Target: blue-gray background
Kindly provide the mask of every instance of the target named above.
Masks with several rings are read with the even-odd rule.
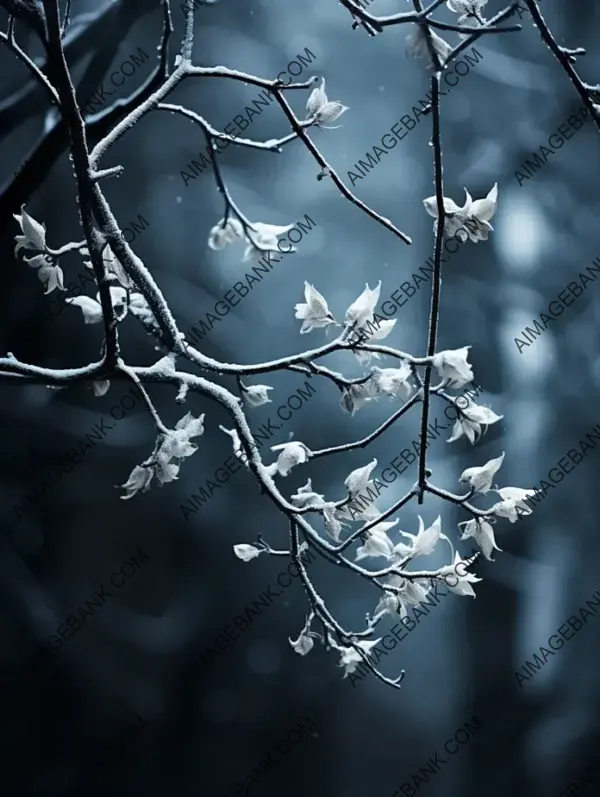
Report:
[[[147,414],[138,407],[19,523],[12,508],[63,451],[105,417],[124,389],[115,383],[103,399],[82,387],[62,392],[2,385],[1,587],[2,601],[2,791],[23,795],[161,794],[174,787],[183,794],[225,795],[295,725],[308,715],[318,727],[252,790],[251,794],[390,795],[474,714],[486,727],[418,793],[430,796],[556,795],[593,763],[599,740],[598,618],[593,619],[521,690],[513,673],[598,588],[597,453],[592,453],[526,520],[498,525],[501,554],[478,567],[477,599],[448,598],[380,664],[389,675],[408,670],[399,693],[369,678],[353,688],[320,647],[303,660],[292,651],[286,639],[299,633],[307,606],[297,583],[204,672],[191,661],[282,570],[282,560],[263,557],[246,565],[234,557],[231,545],[264,535],[277,547],[285,546],[286,524],[247,476],[239,474],[187,523],[179,507],[231,452],[229,439],[216,430],[226,415],[194,395],[180,408],[170,387],[151,391],[164,418],[172,426],[184,411],[206,412],[206,433],[176,482],[124,503],[115,488],[151,451],[154,430]],[[597,226],[600,135],[589,124],[521,188],[513,173],[581,103],[571,85],[524,14],[521,33],[482,38],[475,46],[485,56],[442,104],[446,194],[462,203],[464,185],[478,198],[498,181],[500,202],[490,243],[464,246],[444,273],[440,347],[473,346],[471,359],[488,404],[505,416],[474,450],[466,443],[433,442],[429,461],[438,482],[452,488],[461,470],[507,451],[500,484],[530,487],[597,422],[599,296],[594,284],[522,355],[513,339],[600,251]],[[410,249],[342,198],[298,141],[278,155],[230,147],[220,159],[228,185],[249,219],[284,224],[309,214],[318,225],[200,345],[205,353],[228,361],[255,362],[326,340],[321,330],[301,339],[292,312],[307,279],[323,292],[339,316],[368,282],[383,281],[382,298],[425,262],[432,249],[431,223],[421,199],[433,193],[429,121],[424,120],[356,188],[357,195],[413,237]],[[330,96],[350,106],[337,131],[313,131],[315,141],[342,177],[429,88],[424,64],[404,59],[404,26],[370,39],[334,0],[225,0],[196,12],[195,63],[224,64],[271,79],[307,47],[317,56],[304,75],[325,75]],[[164,291],[183,330],[197,321],[244,271],[239,248],[216,253],[207,248],[208,231],[222,215],[222,204],[209,171],[185,186],[180,173],[205,145],[200,131],[183,119],[156,112],[112,148],[103,165],[124,164],[125,175],[104,187],[122,226],[141,214],[150,224],[132,243]],[[0,350],[54,368],[83,364],[98,356],[100,327],[85,327],[73,307],[55,319],[35,273],[12,255],[12,206],[3,201]],[[27,656],[139,546],[150,560],[128,586],[41,668],[16,681]],[[336,389],[323,382],[317,395],[272,442],[286,441],[289,431],[312,447],[356,438],[373,428],[390,407],[367,407],[352,419],[340,412]],[[74,71],[78,78],[97,47],[113,48],[105,77],[140,47],[154,56],[162,19],[154,0],[126,3],[132,18],[107,20]],[[80,238],[71,165],[63,150],[27,203],[28,211],[46,223],[52,247]],[[541,6],[560,44],[590,48],[577,67],[591,83],[599,73],[597,3],[545,1]],[[188,80],[172,96],[223,128],[258,91],[240,82]],[[373,589],[320,563],[312,566],[316,582],[344,623],[358,628],[377,598]],[[2,116],[1,175],[8,180],[44,131],[45,99],[26,104],[24,121]],[[402,308],[389,343],[418,354],[425,350],[429,288]],[[346,473],[368,460],[361,451],[314,470],[314,486],[338,493]],[[417,433],[416,411],[387,433],[373,451],[383,464],[395,456]],[[121,332],[128,362],[151,364],[157,357],[148,338],[129,321]],[[289,132],[275,104],[256,119],[248,134],[263,141]],[[28,77],[6,51],[0,53],[2,98],[20,89]],[[253,411],[257,426],[305,380],[293,375],[274,379],[274,404]],[[98,756],[139,714],[147,724],[99,767]],[[371,10],[386,14],[411,7],[400,0],[373,0]],[[460,515],[444,507],[444,528],[454,539]],[[149,61],[122,88],[123,97],[151,71]],[[400,527],[415,531],[416,507],[402,514]],[[68,280],[83,270],[74,258],[64,263]],[[74,1],[74,14],[96,10],[96,3]],[[176,4],[174,44],[181,37],[183,16]],[[300,469],[284,485],[292,490],[307,478]],[[306,94],[288,95],[301,116]],[[421,509],[430,522],[440,509],[435,502]],[[357,374],[351,356],[333,365]],[[412,471],[391,489],[410,487]]]

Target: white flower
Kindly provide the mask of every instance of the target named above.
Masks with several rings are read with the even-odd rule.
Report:
[[[148,490],[154,474],[154,471],[150,468],[142,466],[135,466],[130,475],[126,483],[122,485],[122,488],[126,490],[126,495],[121,496],[122,500],[127,500],[134,496],[137,492],[141,490],[145,492]]]
[[[359,651],[354,647],[350,647],[333,645],[341,654],[340,662],[340,666],[344,667],[345,672],[344,677],[354,672],[359,664],[363,661],[363,657]],[[381,638],[372,641],[368,640],[360,640],[353,643],[366,654],[370,655],[372,648],[375,647]]]
[[[295,305],[296,314],[295,318],[304,320],[299,334],[305,334],[316,328],[320,328],[336,322],[333,316],[330,312],[327,303],[324,298],[312,285],[305,281],[305,303],[299,303]]]
[[[370,463],[365,466],[354,470],[349,474],[344,483],[351,498],[353,498],[366,488],[373,470],[377,465],[377,459],[373,459]]]
[[[466,221],[470,216],[470,211],[472,199],[468,192],[465,188],[466,198],[464,206],[460,207],[450,198],[443,197],[443,201],[445,213],[444,233],[447,237],[451,237],[464,229],[464,225]],[[422,201],[429,215],[438,220],[438,213],[437,200],[436,196],[431,196]],[[464,235],[469,235],[465,231]]]
[[[478,405],[470,399],[467,407],[460,407],[457,401],[452,400],[461,413],[454,425],[451,436],[447,442],[453,442],[458,439],[464,434],[468,437],[469,441],[474,444],[481,434],[487,431],[487,426],[504,418],[495,413],[488,407]],[[484,428],[482,433],[482,425]]]
[[[15,256],[21,248],[37,251],[46,251],[46,228],[44,224],[37,221],[24,210],[24,206],[21,207],[21,214],[12,214],[19,224],[23,234],[15,236],[16,245],[14,250]]]
[[[222,220],[210,230],[208,241],[208,247],[214,250],[219,250],[232,243],[238,238],[242,238],[244,234],[241,222],[236,218],[230,215],[226,223]]]
[[[248,243],[244,253],[243,262],[250,260],[260,260],[266,251],[276,252],[281,251],[278,246],[278,236],[282,235],[294,228],[294,224],[284,226],[272,225],[259,222],[255,222],[251,224],[251,229],[246,232],[246,239]],[[297,247],[290,247],[285,253],[295,252]]]
[[[227,429],[220,425],[219,424],[219,429],[231,437],[233,442],[233,452],[236,457],[241,460],[243,464],[247,465],[248,459],[242,445],[237,431],[235,428],[231,429]]]
[[[469,239],[474,242],[481,240],[487,240],[489,233],[493,228],[489,222],[495,213],[497,206],[498,189],[496,183],[484,199],[474,201],[465,187],[466,200],[464,205],[460,208],[451,198],[443,197],[445,215],[444,232],[447,237],[455,235],[463,243]],[[423,203],[428,213],[437,220],[438,216],[437,198],[433,196],[425,199]]]
[[[257,407],[267,403],[271,403],[270,397],[269,399],[266,391],[273,390],[273,387],[264,385],[245,386],[242,382],[243,394],[244,397],[252,407]]]
[[[441,532],[441,518],[439,515],[430,527],[425,528],[422,518],[418,515],[419,523],[419,530],[416,536],[405,532],[399,532],[404,536],[411,540],[410,546],[404,543],[400,543],[395,546],[394,551],[395,556],[399,559],[409,555],[412,557],[431,554],[440,538],[448,539]]]
[[[367,557],[382,557],[390,561],[393,554],[393,545],[383,528],[379,530],[376,527],[364,533],[365,540],[364,545],[357,548],[355,562]],[[391,525],[396,525],[397,521]]]
[[[408,58],[418,58],[430,56],[425,27],[420,25],[415,25],[415,30],[406,37],[406,42],[405,53]],[[444,39],[439,36],[430,28],[431,39],[433,48],[440,61],[442,66],[453,49]]]
[[[105,395],[110,387],[110,380],[94,380],[92,383],[92,389],[95,396],[99,397]]]
[[[496,544],[494,536],[494,530],[491,524],[483,519],[477,518],[457,524],[465,527],[460,540],[464,540],[472,537],[480,547],[485,558],[492,561],[491,555],[493,550],[500,550]]]
[[[298,441],[289,441],[291,442],[271,446],[271,451],[281,451],[275,464],[277,472],[283,477],[287,477],[292,468],[300,464],[307,462],[311,452],[304,444]]]
[[[495,491],[500,495],[502,501],[495,504],[491,509],[495,515],[508,518],[512,524],[518,519],[519,515],[531,515],[532,509],[525,501],[526,497],[536,496],[536,491],[531,489],[525,489],[513,487],[505,487]]]
[[[401,368],[388,368],[382,369],[375,367],[372,368],[373,380],[374,385],[377,391],[392,397],[397,397],[403,400],[408,399],[413,390],[413,386],[408,381],[412,374],[410,366],[406,363],[402,363]]]
[[[496,212],[497,206],[498,190],[496,182],[485,198],[473,201],[470,208],[470,218],[465,221],[466,233],[472,242],[476,242],[480,240],[488,240],[489,232],[494,230],[489,222]]]
[[[306,110],[307,112],[306,121],[313,120],[318,126],[327,128],[330,123],[337,120],[348,108],[338,101],[329,101],[325,91],[325,79],[323,78],[320,87],[315,88],[310,94],[306,104]]]
[[[445,578],[444,581],[449,590],[458,595],[470,596],[475,597],[475,593],[471,584],[481,581],[481,579],[466,571],[466,567],[470,560],[463,560],[458,552],[456,551],[453,564],[442,567],[438,572],[440,576],[453,576],[450,580]],[[464,565],[459,573],[458,568],[459,565]]]
[[[374,309],[379,299],[381,287],[381,280],[375,289],[371,290],[367,283],[365,289],[355,301],[350,305],[346,311],[345,319],[347,324],[352,324],[359,327],[365,324],[366,321],[373,321]]]
[[[447,350],[439,352],[432,357],[432,364],[436,368],[441,379],[447,379],[450,387],[457,388],[463,387],[472,381],[474,377],[472,367],[467,361],[470,345],[454,350]]]
[[[243,561],[247,562],[259,556],[263,551],[250,544],[235,544],[233,548],[235,555]]]
[[[293,641],[290,637],[288,640],[296,653],[303,656],[310,652],[314,645],[313,639],[311,637],[308,633],[302,632],[297,640]]]
[[[459,479],[460,483],[468,483],[475,492],[487,493],[491,487],[492,481],[495,475],[502,465],[505,456],[504,451],[501,456],[487,462],[484,466],[478,467],[474,467],[464,470]]]

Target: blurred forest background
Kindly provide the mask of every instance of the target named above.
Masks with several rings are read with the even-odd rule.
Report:
[[[317,646],[306,659],[295,655],[286,638],[299,636],[307,608],[298,580],[209,665],[201,666],[202,652],[282,570],[282,559],[264,557],[244,565],[231,550],[262,532],[275,548],[285,547],[288,527],[246,474],[238,473],[187,521],[180,507],[231,453],[231,440],[217,430],[228,417],[195,395],[178,407],[171,387],[150,391],[170,426],[186,411],[206,412],[206,431],[177,481],[123,503],[116,487],[152,451],[153,423],[139,403],[26,517],[16,520],[14,506],[64,452],[108,415],[127,388],[116,382],[102,399],[82,387],[61,391],[1,383],[2,451],[0,564],[2,703],[0,784],[5,795],[162,794],[173,787],[181,794],[231,795],[275,745],[308,717],[314,728],[247,792],[255,795],[302,794],[389,797],[474,715],[485,727],[417,793],[433,797],[551,796],[580,781],[598,755],[600,694],[597,659],[600,622],[596,617],[520,689],[513,674],[600,585],[597,477],[600,453],[594,452],[524,520],[498,524],[496,561],[478,564],[477,599],[446,598],[380,665],[389,676],[408,670],[402,689],[394,692],[370,676],[354,686],[342,679],[337,656]],[[531,488],[598,422],[600,296],[594,283],[539,339],[519,353],[513,339],[600,253],[598,233],[600,136],[590,123],[520,187],[514,173],[582,103],[525,13],[520,33],[481,37],[476,46],[484,57],[442,102],[445,194],[462,204],[465,185],[476,199],[499,183],[499,208],[489,242],[463,246],[444,271],[439,349],[473,344],[471,359],[484,399],[504,420],[489,429],[481,444],[432,442],[429,464],[438,482],[453,489],[461,470],[507,452],[499,483]],[[410,248],[341,197],[329,180],[316,181],[317,166],[299,141],[278,154],[230,147],[219,158],[235,201],[250,219],[283,225],[310,215],[317,225],[198,346],[209,356],[246,363],[273,358],[327,340],[321,330],[301,339],[293,308],[307,279],[323,293],[338,317],[365,286],[382,279],[382,299],[422,266],[433,249],[432,226],[421,200],[433,193],[429,119],[424,120],[354,188],[358,196],[414,238]],[[350,106],[336,131],[313,129],[314,140],[345,181],[352,166],[430,89],[424,62],[405,59],[405,25],[371,39],[334,0],[224,0],[196,11],[194,63],[222,64],[272,79],[307,48],[317,56],[299,79],[324,75],[330,97]],[[56,312],[32,269],[12,255],[19,204],[46,224],[53,248],[81,237],[71,165],[42,93],[22,91],[30,77],[10,52],[0,46],[0,156],[3,290],[0,294],[0,350],[35,364],[58,368],[85,364],[98,356],[101,326],[83,326],[79,308]],[[223,215],[222,202],[208,169],[185,184],[181,173],[206,145],[200,129],[180,117],[153,112],[113,147],[101,166],[124,165],[124,176],[103,186],[122,227],[144,218],[131,243],[161,286],[182,329],[195,325],[245,270],[238,246],[217,253],[207,248],[208,231]],[[158,0],[122,0],[71,49],[74,76],[92,95],[102,83],[113,92],[106,106],[140,86],[153,69],[162,21]],[[285,442],[290,432],[313,448],[354,439],[375,427],[390,407],[369,405],[352,418],[341,412],[334,387],[327,381],[271,442]],[[592,0],[545,0],[540,7],[559,43],[590,50],[576,65],[583,78],[594,84],[600,75],[599,6]],[[141,547],[149,560],[83,628],[38,666],[24,669],[37,647]],[[260,92],[237,81],[188,79],[170,98],[199,112],[220,130]],[[344,624],[359,628],[377,599],[373,589],[320,561],[310,566],[316,582]],[[419,355],[425,351],[429,284],[400,310],[390,344]],[[412,412],[379,441],[372,455],[387,463],[418,434],[418,412]],[[356,452],[313,472],[317,492],[339,491],[346,474],[372,457]],[[121,332],[126,362],[147,365],[159,358],[152,342],[132,320]],[[306,380],[291,374],[251,381],[274,384],[273,403],[253,410],[255,430]],[[254,120],[246,135],[262,141],[290,132],[275,102]],[[140,48],[150,56],[117,91],[108,76]],[[372,0],[370,11],[385,14],[407,9],[404,0]],[[461,515],[443,506],[443,528],[455,541]],[[100,0],[73,0],[73,16],[98,13]],[[182,35],[183,13],[175,4],[171,64]],[[40,44],[18,24],[18,40],[37,56]],[[414,483],[414,468],[394,484],[388,500]],[[415,504],[401,515],[400,528],[416,531]],[[86,271],[74,257],[64,262],[67,281]],[[441,508],[427,498],[422,514],[430,523]],[[15,176],[43,136],[43,153]],[[287,95],[300,117],[308,94]],[[359,374],[351,355],[330,364]],[[284,483],[292,491],[307,479],[305,469]],[[489,0],[488,17],[503,6]],[[457,19],[443,8],[438,18]]]

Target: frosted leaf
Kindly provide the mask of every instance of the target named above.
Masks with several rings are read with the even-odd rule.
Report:
[[[176,360],[176,355],[170,351],[167,355],[161,358],[151,366],[151,369],[155,371],[166,375],[170,375],[174,374],[176,370],[175,366]]]
[[[393,552],[393,546],[389,538],[384,530],[378,530],[374,528],[364,533],[365,540],[364,545],[359,547],[356,552],[355,561],[359,561],[364,558],[369,557],[384,557],[387,561],[391,559]]]
[[[314,89],[309,96],[306,105],[306,121],[311,120],[319,126],[325,128],[332,122],[338,119],[348,108],[338,101],[329,101],[325,89],[325,79],[323,78],[320,86]]]
[[[238,238],[242,238],[244,234],[241,222],[233,216],[229,216],[226,224],[223,219],[209,231],[208,246],[214,250],[219,250],[232,243]]]
[[[369,464],[360,468],[354,470],[349,474],[344,483],[350,496],[354,497],[366,488],[373,470],[377,465],[377,459],[373,459]]]
[[[335,508],[331,504],[323,507],[324,526],[327,533],[337,542],[339,542],[341,532],[343,525],[338,518]]]
[[[127,500],[137,494],[140,490],[144,492],[148,490],[154,474],[152,469],[142,466],[135,466],[130,475],[126,483],[121,486],[126,491],[125,495],[121,496],[122,500]]]
[[[449,10],[455,13],[465,16],[480,16],[482,9],[487,3],[488,0],[447,0],[446,4]]]
[[[317,509],[322,508],[326,503],[323,495],[316,493],[313,489],[311,479],[308,479],[306,484],[298,489],[297,493],[291,496],[290,501],[299,508],[306,508],[311,507]]]
[[[452,434],[447,442],[453,442],[461,437],[464,433],[473,445],[479,437],[479,436],[487,431],[487,426],[503,418],[503,416],[495,414],[490,408],[478,405],[469,399],[469,404],[465,407],[460,407],[457,401],[452,402],[461,412],[453,427]]]
[[[46,251],[46,228],[44,224],[37,221],[25,211],[22,205],[20,214],[12,214],[19,224],[23,234],[15,236],[16,245],[14,250],[15,256],[21,248],[37,251]]]
[[[189,439],[202,435],[204,432],[204,422],[205,414],[203,413],[197,418],[193,416],[191,412],[187,412],[176,424],[175,429],[182,432]]]
[[[483,580],[465,570],[469,560],[463,560],[458,552],[456,551],[453,564],[443,567],[438,571],[440,576],[444,577],[444,582],[450,591],[458,595],[476,597],[472,585]],[[463,571],[458,571],[458,565],[463,565]],[[445,578],[452,575],[451,579]]]
[[[287,443],[271,446],[271,451],[281,451],[276,463],[277,472],[283,477],[287,477],[292,468],[300,464],[307,462],[311,451],[302,443],[298,441],[292,441]]]
[[[428,555],[432,553],[441,535],[441,518],[439,515],[430,527],[425,528],[422,518],[419,516],[419,531],[414,542],[414,555]]]
[[[61,266],[47,264],[40,267],[37,273],[39,280],[44,283],[46,288],[45,295],[47,295],[57,289],[64,291],[64,275]]]
[[[82,312],[85,325],[86,324],[93,324],[100,323],[103,319],[103,315],[101,306],[98,302],[91,298],[86,296],[80,296],[76,297],[67,297],[65,300],[66,303],[80,308]]]
[[[109,245],[107,245],[104,250],[103,255],[103,261],[109,274],[114,274],[122,286],[129,287],[131,282],[125,271],[123,266],[114,253]]]
[[[293,228],[294,224],[284,226],[267,224],[260,222],[255,222],[251,224],[252,229],[246,232],[246,239],[248,243],[243,256],[243,263],[252,260],[260,260],[266,251],[277,252],[281,252],[278,245],[278,236],[284,234]],[[286,253],[295,252],[297,248],[292,246],[284,252]]]
[[[291,645],[295,652],[303,656],[310,652],[313,648],[314,644],[313,640],[308,634],[302,633],[297,640],[294,641],[288,638]]]
[[[321,85],[313,90],[309,96],[306,105],[307,118],[314,116],[321,107],[327,103],[327,97],[325,89],[325,78],[322,78]]]
[[[432,364],[436,369],[441,379],[448,380],[449,386],[455,388],[459,388],[464,386],[473,381],[474,376],[472,367],[467,361],[470,345],[454,350],[447,350],[439,352],[432,357]]]
[[[247,562],[259,556],[263,551],[250,544],[235,544],[233,548],[235,555],[240,559],[245,562]]]
[[[424,26],[419,25],[415,25],[415,30],[406,37],[406,42],[405,53],[408,58],[420,58],[425,57],[430,58],[430,53]],[[442,65],[444,64],[453,48],[444,39],[439,36],[430,28],[432,46]]]
[[[496,516],[508,518],[511,523],[515,523],[520,515],[530,515],[533,509],[524,501],[528,497],[536,496],[536,491],[532,489],[525,489],[514,487],[505,487],[495,491],[500,495],[502,500],[494,505],[491,509]]]
[[[478,518],[457,524],[460,526],[465,526],[460,540],[465,540],[469,538],[474,538],[486,559],[493,561],[491,555],[494,549],[500,551],[495,540],[493,526],[485,520]]]
[[[302,326],[300,330],[300,334],[305,334],[316,328],[324,327],[336,321],[329,310],[326,300],[312,285],[305,281],[305,303],[299,303],[295,305],[295,318],[303,320]]]
[[[327,129],[334,129],[327,126],[332,122],[335,121],[350,108],[337,101],[331,101],[322,106],[315,115],[315,121],[318,126]]]
[[[368,320],[373,321],[374,309],[379,299],[381,287],[381,280],[378,285],[375,289],[371,290],[367,283],[364,291],[360,295],[347,309],[345,319],[347,324],[362,326]]]
[[[94,380],[92,383],[92,389],[95,396],[100,397],[106,394],[110,386],[110,380]]]
[[[267,391],[273,390],[273,387],[265,385],[261,385],[247,386],[241,383],[243,390],[243,396],[250,406],[257,407],[267,403],[271,403],[271,400],[268,396]]]
[[[459,481],[462,483],[467,483],[476,492],[487,493],[491,487],[494,476],[500,468],[503,462],[505,456],[504,451],[501,456],[487,462],[484,466],[468,468],[461,475]]]
[[[379,392],[370,377],[367,381],[360,383],[354,383],[344,388],[340,401],[340,405],[344,411],[352,415],[366,403],[372,400]]]
[[[375,367],[371,368],[374,388],[380,393],[393,397],[401,398],[403,400],[407,400],[413,391],[413,385],[408,381],[412,375],[411,368],[407,363],[403,363],[400,368],[388,368],[382,369]]]

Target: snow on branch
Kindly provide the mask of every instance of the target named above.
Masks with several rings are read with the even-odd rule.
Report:
[[[164,58],[166,33],[162,40],[162,72],[90,151],[65,54],[66,19],[61,20],[57,0],[43,0],[45,48],[52,83],[15,41],[13,17],[0,39],[24,64],[60,108],[69,133],[83,238],[52,249],[52,231],[23,207],[15,218],[15,255],[35,270],[46,294],[65,290],[62,257],[74,252],[93,273],[98,292],[69,299],[74,323],[103,326],[104,336],[98,360],[83,367],[59,370],[24,362],[8,351],[0,360],[0,380],[8,384],[39,383],[55,389],[78,382],[88,382],[99,397],[115,382],[133,383],[153,421],[156,435],[146,458],[123,475],[121,499],[143,501],[144,493],[158,486],[167,489],[191,456],[211,460],[202,438],[207,425],[218,425],[210,411],[200,414],[191,409],[170,426],[158,415],[150,391],[154,384],[171,385],[178,405],[200,396],[227,413],[229,424],[220,426],[242,468],[285,519],[287,546],[269,544],[261,533],[257,540],[232,542],[234,554],[245,563],[263,554],[288,557],[296,566],[308,600],[306,623],[289,644],[299,655],[308,655],[316,640],[337,654],[345,677],[363,666],[388,686],[399,688],[405,674],[383,675],[370,658],[379,625],[387,615],[406,617],[408,608],[424,599],[442,581],[458,596],[475,596],[473,585],[482,581],[470,570],[481,554],[489,560],[498,549],[494,531],[498,519],[513,523],[533,510],[525,501],[536,491],[512,486],[496,487],[506,455],[504,450],[485,463],[478,459],[455,480],[462,492],[437,483],[428,464],[427,434],[434,401],[454,408],[456,419],[449,444],[464,436],[474,446],[489,427],[503,418],[487,406],[455,393],[475,383],[469,350],[457,330],[455,349],[438,350],[444,242],[455,236],[463,244],[487,242],[500,196],[495,183],[484,197],[473,199],[466,187],[463,205],[444,195],[440,80],[462,50],[483,35],[518,32],[521,25],[503,25],[517,10],[515,1],[490,19],[484,17],[488,0],[447,0],[445,7],[458,16],[455,25],[432,18],[444,0],[435,0],[424,8],[421,0],[413,0],[414,10],[382,17],[367,12],[354,0],[339,0],[341,22],[348,11],[352,25],[375,37],[395,25],[408,25],[407,56],[427,59],[430,81],[434,196],[419,199],[433,220],[433,272],[426,352],[413,355],[390,344],[397,323],[379,315],[381,281],[355,287],[355,299],[342,308],[307,281],[289,316],[301,336],[312,335],[315,345],[286,356],[249,364],[220,362],[190,344],[150,270],[125,239],[100,183],[128,169],[108,162],[111,146],[153,110],[173,113],[196,125],[205,140],[223,211],[217,211],[207,244],[216,252],[243,242],[242,262],[276,251],[292,226],[249,220],[230,190],[219,162],[218,141],[277,154],[285,144],[301,143],[319,167],[318,179],[329,177],[344,198],[407,245],[412,238],[352,193],[314,143],[311,132],[333,136],[340,123],[350,123],[353,114],[322,77],[285,84],[222,66],[193,65],[194,7],[203,3],[185,3],[185,33],[172,69]],[[288,439],[272,445],[264,460],[250,425],[253,409],[272,401],[269,374],[295,370],[338,389],[336,410],[352,417],[368,402],[384,402],[392,407],[388,418],[364,438],[320,448],[315,440]],[[201,114],[167,100],[174,89],[186,79],[237,80],[271,91],[290,129],[281,139],[260,142],[220,132]],[[309,575],[301,555],[308,548],[371,584],[377,595],[361,629],[348,629],[337,620]],[[385,486],[378,476],[378,461],[365,450],[399,421],[420,420],[415,482],[405,495],[385,507],[379,500]],[[572,64],[581,51],[558,46],[533,0],[526,0],[535,24],[593,115],[597,88],[582,82]],[[309,476],[312,461],[356,451],[365,451],[361,466],[348,471],[344,483],[327,495]],[[120,352],[118,330],[122,324],[141,324],[162,356],[149,368],[125,363]],[[458,524],[461,541],[469,539],[474,546],[469,557],[461,557],[441,516],[432,517],[425,504],[429,496],[457,506],[466,518]],[[329,356],[343,351],[352,354],[364,372],[353,379],[328,367]],[[450,551],[447,565],[428,570],[421,561],[446,545]],[[287,475],[298,468],[307,472],[306,483],[292,494],[285,488]],[[288,100],[298,92],[306,92],[304,119],[299,118]],[[230,390],[212,379],[213,375],[236,377]],[[171,30],[169,1],[163,0],[167,30]],[[419,515],[406,515],[410,503],[421,507]],[[398,528],[404,509],[409,532]],[[459,36],[454,46],[439,34]],[[334,329],[333,340],[321,342]]]

